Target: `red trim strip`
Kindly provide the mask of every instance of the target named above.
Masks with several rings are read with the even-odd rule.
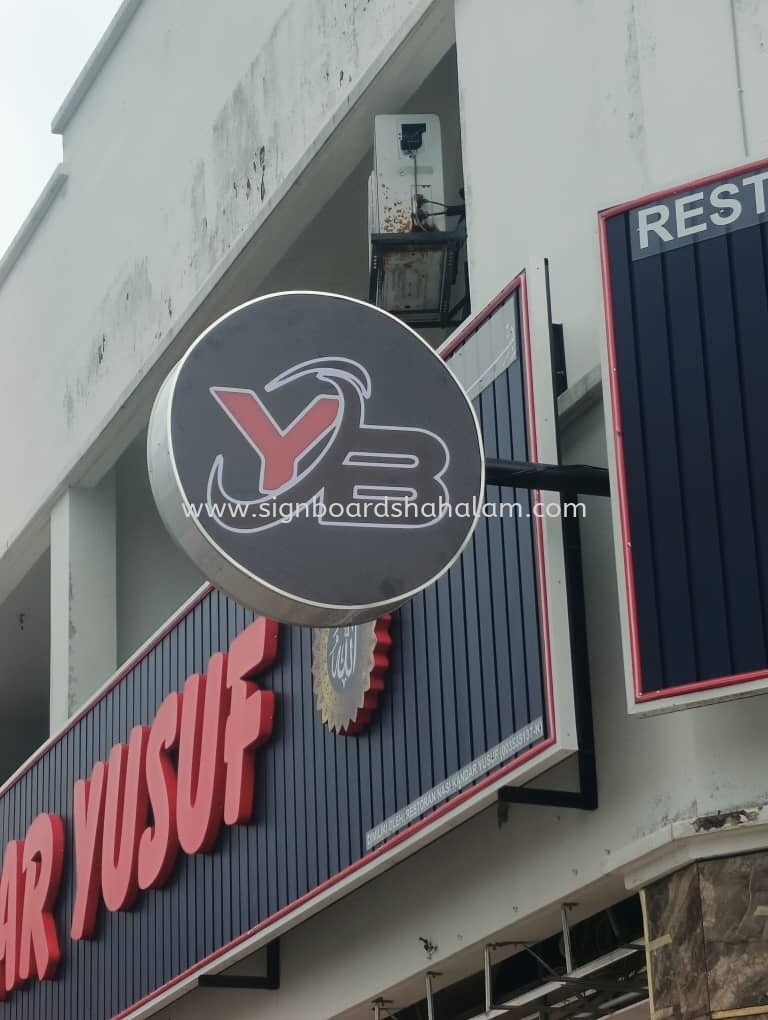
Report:
[[[478,329],[497,309],[503,305],[516,290],[524,288],[524,273],[520,273],[467,324],[451,342],[445,350],[440,352],[441,357],[446,360],[475,333]]]
[[[719,689],[740,684],[746,684],[768,679],[768,669],[760,671],[733,675],[690,684],[680,685],[662,690],[642,693],[636,696],[636,700],[639,704],[698,692]]]
[[[655,201],[699,187],[704,187],[722,180],[759,169],[765,169],[768,165],[768,161],[765,157],[742,165],[724,172],[718,172],[698,178],[684,184],[671,186],[654,192],[640,198],[635,198],[601,211],[598,215],[600,220],[607,219]]]
[[[55,744],[59,742],[79,721],[133,670],[138,663],[155,649],[158,645],[215,587],[209,583],[185,603],[171,616],[162,629],[150,638],[148,643],[140,647],[107,684],[86,702],[70,720],[39,749],[34,753],[30,759],[0,787],[0,798],[28,773]]]
[[[536,552],[536,568],[541,616],[539,625],[544,655],[545,691],[547,702],[547,720],[553,742],[556,742],[556,727],[557,723],[554,707],[554,681],[552,663],[549,611],[546,582],[546,562],[542,518],[534,514],[535,520]],[[530,446],[530,459],[537,463],[539,459],[533,384],[532,355],[531,345],[527,279],[524,273],[520,277],[520,311],[522,324],[524,347],[524,380],[526,391],[527,412]],[[532,490],[531,497],[534,502],[541,502],[541,490]],[[498,304],[492,303],[492,310],[496,310]]]
[[[612,414],[613,438],[618,478],[620,524],[627,600],[631,656],[635,701],[642,692],[642,677],[639,647],[633,561],[631,550],[631,536],[628,509],[626,475],[618,386],[616,348],[613,311],[613,300],[610,282],[608,259],[606,217],[600,217],[599,224],[602,280],[608,350],[609,383]]]
[[[440,355],[446,360],[471,338],[483,324],[519,290],[520,294],[520,314],[523,337],[524,379],[531,460],[538,461],[538,445],[534,394],[527,279],[524,271],[517,276],[472,319]],[[556,738],[556,718],[554,708],[554,681],[552,665],[549,612],[546,587],[546,567],[542,519],[536,516],[535,529],[537,585],[542,612],[539,624],[544,661],[547,721],[554,742]],[[532,500],[540,502],[541,490],[532,490]]]
[[[617,471],[620,522],[628,616],[634,700],[636,705],[768,679],[768,669],[675,686],[657,691],[645,691],[643,687],[631,536],[628,506],[626,472],[618,381],[615,332],[607,237],[607,221],[650,202],[752,171],[768,167],[768,160],[764,158],[726,171],[706,176],[635,199],[600,212],[598,218],[603,296],[604,303],[612,419],[612,432]]]

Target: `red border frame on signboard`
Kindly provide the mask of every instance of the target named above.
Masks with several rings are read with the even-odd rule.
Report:
[[[534,514],[536,570],[540,611],[539,622],[544,674],[544,707],[548,734],[541,742],[490,773],[364,855],[360,859],[177,975],[115,1016],[111,1020],[125,1020],[186,980],[202,973],[218,960],[293,913],[400,845],[410,840],[485,791],[556,745],[558,739],[550,629],[550,613],[547,592],[545,546],[542,518]],[[538,446],[533,378],[528,289],[524,270],[452,339],[440,355],[446,359],[468,341],[481,325],[518,290],[523,341],[529,455],[534,461],[538,459]],[[60,731],[49,739],[0,789],[0,797],[13,786],[70,730],[100,701],[128,675],[215,587],[207,583],[187,601],[67,723]],[[538,490],[531,494],[536,501],[541,497]]]
[[[526,273],[522,271],[493,299],[478,314],[441,352],[442,358],[447,359],[460,348],[493,313],[506,303],[516,290],[520,290],[520,313],[523,336],[524,362],[524,379],[526,391],[526,413],[528,432],[530,461],[537,462],[539,458],[534,394],[533,390],[530,327]],[[536,568],[539,602],[541,608],[540,631],[544,661],[547,720],[550,737],[537,749],[541,750],[556,743],[556,721],[554,707],[554,686],[550,640],[549,612],[545,576],[545,561],[543,527],[542,518],[535,515],[536,553]],[[533,502],[540,501],[540,490],[533,490],[531,494]]]
[[[646,705],[679,697],[688,698],[689,705],[696,702],[689,696],[752,683],[768,679],[768,669],[720,677],[648,692],[643,690],[634,581],[634,569],[627,498],[626,467],[624,458],[621,409],[618,388],[618,375],[613,310],[613,301],[608,260],[607,221],[638,207],[699,187],[704,187],[722,180],[768,166],[768,157],[666,188],[603,210],[598,215],[601,268],[606,330],[611,414],[611,441],[614,449],[618,487],[621,554],[624,571],[624,589],[627,601],[627,616],[634,701],[636,705]]]

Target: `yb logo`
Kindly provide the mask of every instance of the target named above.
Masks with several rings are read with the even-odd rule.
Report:
[[[292,421],[281,421],[252,389],[213,387],[209,391],[254,451],[254,477],[258,477],[258,499],[239,498],[228,475],[225,454],[218,454],[210,470],[207,493],[208,509],[221,528],[242,533],[254,533],[297,518],[311,516],[323,525],[386,528],[417,528],[435,524],[444,514],[449,493],[442,478],[450,462],[447,444],[434,432],[416,427],[367,423],[366,404],[371,395],[371,376],[360,363],[346,358],[319,358],[297,364],[265,385],[265,393],[278,393],[300,379],[315,378],[320,392]],[[311,507],[322,508],[322,512],[308,513]],[[431,512],[420,511],[428,503]]]

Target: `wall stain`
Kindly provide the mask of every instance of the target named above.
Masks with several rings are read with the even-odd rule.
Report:
[[[75,405],[73,393],[70,385],[66,383],[63,400],[63,404],[65,415],[66,426],[69,430],[73,426],[75,415]]]
[[[101,390],[106,373],[107,355],[123,357],[138,352],[140,343],[146,343],[146,338],[152,335],[157,308],[153,303],[153,292],[146,255],[135,262],[130,271],[119,277],[108,291],[95,313],[96,326],[93,330],[94,336],[90,343],[83,343],[80,364],[69,378],[64,380],[62,400],[66,429],[71,430],[77,426],[80,408],[87,406]]]
[[[177,189],[180,194],[158,213],[156,226],[172,240],[165,246],[161,263],[150,265],[150,256],[140,249],[115,269],[112,282],[83,318],[77,354],[61,381],[62,418],[68,431],[82,426],[82,408],[104,404],[141,368],[154,345],[161,343],[173,327],[175,311],[183,307],[239,238],[256,224],[264,204],[317,139],[319,129],[347,103],[351,84],[372,66],[409,11],[415,10],[419,0],[377,3],[372,0],[345,0],[344,4],[331,5],[325,0],[289,3],[272,26],[211,123],[203,158],[192,160]],[[638,147],[644,148],[642,105],[638,82],[631,131]],[[634,26],[627,39],[628,73],[637,80],[637,39]],[[181,223],[174,202],[186,202]],[[242,202],[244,192],[246,199],[258,194],[259,202]],[[742,9],[748,9],[749,0],[737,0]],[[302,52],[300,67],[291,58]]]
[[[179,283],[184,295],[193,294],[242,235],[252,229],[268,198],[317,137],[318,129],[347,102],[351,85],[376,58],[385,43],[400,26],[405,12],[416,7],[419,0],[400,0],[396,3],[375,3],[370,0],[345,0],[345,4],[329,5],[326,0],[309,0],[305,3],[289,2],[258,46],[252,60],[212,118],[205,160],[196,164],[188,193],[190,215],[181,259],[183,270]],[[303,54],[298,68],[293,56]]]
[[[642,93],[641,64],[637,19],[636,2],[632,0],[628,13],[625,58],[625,67],[627,78],[627,89],[629,102],[628,125],[628,137],[635,156],[647,175],[647,159],[645,121]]]

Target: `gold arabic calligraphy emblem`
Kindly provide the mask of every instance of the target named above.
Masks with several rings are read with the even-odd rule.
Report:
[[[384,688],[384,678],[389,665],[389,652],[391,645],[390,627],[391,615],[387,614],[376,621],[359,625],[315,630],[313,638],[313,680],[317,707],[324,724],[333,732],[342,735],[354,735],[366,728],[375,712],[381,692]]]

